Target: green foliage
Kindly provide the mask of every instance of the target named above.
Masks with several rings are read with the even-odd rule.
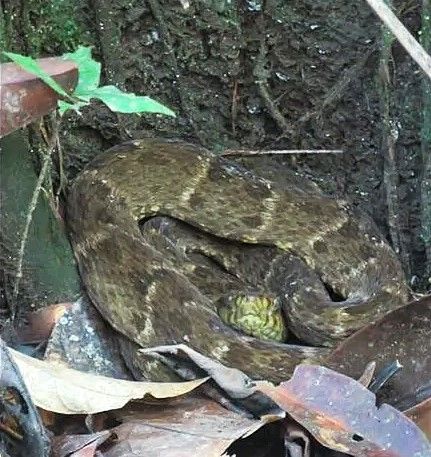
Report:
[[[132,93],[127,93],[123,92],[114,86],[102,86],[84,95],[79,95],[79,97],[88,100],[95,98],[99,99],[109,107],[113,111],[123,113],[158,113],[172,116],[176,115],[168,108],[147,96],[137,96]]]
[[[26,0],[23,4],[22,14],[23,20],[23,26],[25,30],[29,47],[31,53],[38,55],[44,52],[53,53],[63,52],[77,47],[79,43],[83,42],[84,35],[74,18],[78,16],[76,12],[78,7],[77,2],[73,0]]]
[[[3,53],[9,58],[29,72],[39,77],[54,90],[69,101],[59,100],[59,113],[63,115],[67,110],[72,109],[77,111],[84,106],[88,105],[92,99],[99,99],[104,103],[113,111],[123,113],[157,113],[175,117],[175,113],[171,110],[163,105],[147,96],[138,96],[132,93],[126,93],[114,86],[105,86],[99,87],[101,70],[101,64],[92,59],[91,52],[91,48],[80,46],[75,52],[63,54],[63,58],[73,60],[78,66],[79,77],[77,86],[73,94],[69,95],[47,74],[43,71],[36,61],[30,57],[8,52]]]
[[[147,96],[137,96],[132,93],[126,93],[114,86],[105,86],[99,87],[101,67],[100,63],[93,60],[91,54],[91,48],[81,46],[73,53],[67,53],[62,57],[73,60],[77,63],[79,72],[79,81],[73,95],[79,99],[78,103],[72,104],[64,102],[60,102],[60,112],[63,113],[68,109],[73,109],[77,110],[89,103],[91,99],[95,98],[100,100],[108,106],[113,111],[123,113],[157,113],[171,116],[175,116],[174,112]]]
[[[91,52],[91,48],[89,47],[80,46],[75,52],[64,54],[62,58],[72,60],[78,65],[79,71],[79,78],[77,86],[75,90],[75,94],[82,94],[95,89],[100,85],[101,64],[92,59]]]

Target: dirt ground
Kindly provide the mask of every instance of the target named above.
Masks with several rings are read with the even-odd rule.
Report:
[[[400,254],[408,279],[417,290],[426,290],[427,284],[424,245],[421,235],[421,207],[420,184],[422,165],[421,151],[422,73],[396,42],[386,48],[381,45],[385,38],[380,22],[365,2],[298,0],[163,0],[124,0],[94,1],[80,0],[75,7],[75,17],[84,33],[85,41],[94,45],[94,56],[102,62],[104,84],[113,84],[138,94],[146,94],[164,103],[177,113],[176,120],[155,116],[116,115],[97,103],[82,116],[70,115],[64,123],[63,145],[69,177],[73,178],[87,161],[102,150],[123,140],[154,135],[187,138],[219,152],[227,148],[278,149],[342,149],[344,154],[299,155],[256,159],[261,166],[270,163],[289,168],[312,179],[330,194],[346,196],[372,216]],[[420,27],[420,11],[416,2],[396,4],[398,15],[411,32],[417,34]],[[12,10],[16,2],[6,2]],[[50,53],[61,52],[51,46]]]

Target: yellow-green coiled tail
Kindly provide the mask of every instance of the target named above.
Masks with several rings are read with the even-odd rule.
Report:
[[[277,299],[266,296],[258,295],[241,295],[230,298],[225,306],[221,306],[218,311],[220,316],[226,324],[230,325],[240,330],[249,335],[260,339],[281,342],[285,342],[287,338],[287,332],[283,314]]]

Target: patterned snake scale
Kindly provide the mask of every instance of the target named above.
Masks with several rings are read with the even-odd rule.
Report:
[[[199,351],[225,364],[242,370],[251,377],[279,381],[287,378],[299,362],[306,360],[321,361],[330,346],[408,300],[408,291],[399,261],[370,219],[351,207],[347,202],[330,198],[298,181],[283,186],[199,147],[176,140],[143,139],[123,144],[99,155],[81,172],[71,189],[68,201],[68,221],[73,246],[85,288],[92,302],[115,329],[132,341],[144,347],[184,342]],[[293,339],[287,344],[251,337],[224,322],[217,311],[218,303],[231,294],[242,294],[255,293],[277,297]],[[155,379],[151,362],[140,367],[145,378]]]

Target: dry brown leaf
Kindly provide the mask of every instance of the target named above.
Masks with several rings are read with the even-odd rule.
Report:
[[[404,410],[404,414],[416,423],[421,430],[426,434],[429,440],[431,440],[431,397],[417,405],[405,411]]]
[[[187,382],[169,383],[139,382],[122,380],[95,375],[78,371],[50,362],[36,359],[20,353],[12,349],[9,349],[11,356],[19,368],[35,405],[46,410],[64,414],[91,414],[120,408],[130,401],[136,399],[140,399],[147,395],[157,398],[164,398],[175,397],[190,392],[208,379],[206,378]]]
[[[169,457],[195,456],[218,457],[235,441],[240,438],[252,434],[270,421],[280,419],[274,416],[266,420],[258,420],[246,418],[225,409],[216,403],[208,399],[192,397],[188,396],[173,404],[156,405],[138,404],[131,405],[122,410],[112,412],[115,418],[125,423],[111,430],[117,437],[116,441],[100,455],[104,457],[129,457],[141,455],[148,457],[156,457],[160,456]],[[272,443],[261,443],[268,446]]]
[[[431,295],[410,303],[387,314],[376,322],[364,327],[342,342],[328,357],[324,364],[334,370],[355,378],[360,376],[365,365],[371,360],[376,360],[376,373],[397,359],[403,367],[401,371],[389,380],[377,394],[379,401],[390,404],[400,410],[405,410],[424,400],[430,396],[431,388]]]
[[[25,317],[25,325],[21,322],[16,329],[16,338],[18,343],[23,344],[35,344],[48,340],[55,325],[60,319],[66,311],[72,307],[74,303],[68,302],[49,305],[39,310],[28,313]]]
[[[297,366],[291,379],[276,387],[267,382],[255,382],[257,389],[269,396],[320,442],[331,449],[360,457],[429,457],[431,453],[431,445],[418,427],[403,414],[385,403],[378,408],[375,403],[375,395],[357,381],[322,366],[301,364]]]
[[[112,436],[112,431],[106,430],[94,434],[66,435],[57,436],[53,439],[52,448],[52,457],[92,457],[94,456],[98,446],[104,443]]]

